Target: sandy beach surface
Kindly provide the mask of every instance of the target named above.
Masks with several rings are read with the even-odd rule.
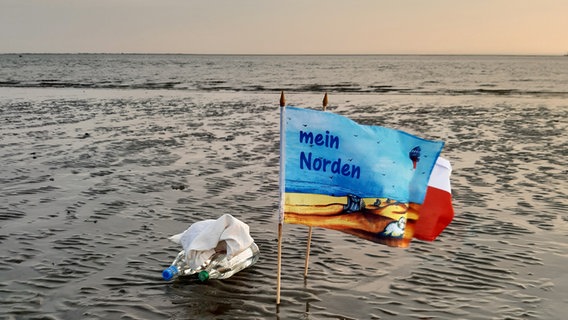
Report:
[[[276,283],[279,125],[278,92],[214,92],[58,88],[0,88],[0,319],[453,319],[564,319],[568,298],[568,199],[568,101],[552,97],[446,96],[424,96],[393,94],[331,94],[329,109],[361,123],[387,126],[447,142],[442,155],[453,163],[452,185],[456,218],[435,243],[413,241],[409,249],[389,248],[331,230],[314,228],[308,279],[302,277],[308,228],[296,225],[284,225],[281,305],[276,307]],[[227,212],[247,223],[262,253],[258,263],[226,280],[201,283],[194,279],[164,282],[160,271],[169,265],[180,248],[166,239],[197,221],[218,217]],[[320,108],[323,94],[288,93],[287,102],[298,107]]]

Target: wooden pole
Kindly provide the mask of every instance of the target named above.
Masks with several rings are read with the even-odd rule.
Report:
[[[312,233],[312,226],[309,226],[307,244],[306,254],[305,263],[304,276],[306,279],[308,272],[309,260],[311,243]]]
[[[282,242],[283,212],[284,208],[284,203],[283,194],[284,190],[280,190],[279,218],[278,229],[278,237],[277,260],[277,288],[276,301],[277,307],[280,303],[281,279],[281,268],[282,262],[281,260]],[[284,143],[281,136],[280,157],[281,157],[280,164],[280,176],[279,180],[280,188],[282,188],[282,182],[285,177],[282,177],[283,173],[282,170],[283,158],[282,160],[283,155],[282,152],[283,148],[282,144]],[[282,117],[283,107],[284,109],[286,104],[284,94],[282,90],[280,100],[281,123],[280,126],[281,126],[280,130],[282,130]]]
[[[277,264],[277,287],[276,304],[279,305],[280,303],[281,280],[281,258],[282,238],[282,226],[283,226],[281,222],[279,222],[278,225],[278,243]]]
[[[307,245],[305,262],[304,277],[306,278],[308,274],[309,262],[310,251],[311,245],[312,233],[313,229],[312,226],[309,226],[308,235]],[[322,103],[322,108],[325,112],[328,104],[328,95],[326,91]]]

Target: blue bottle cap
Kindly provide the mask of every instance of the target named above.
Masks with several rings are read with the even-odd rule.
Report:
[[[171,266],[164,270],[163,269],[162,275],[163,279],[167,281],[171,280],[178,272],[178,270],[176,266]]]

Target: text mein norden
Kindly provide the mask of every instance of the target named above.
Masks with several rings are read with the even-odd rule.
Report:
[[[322,157],[314,156],[312,152],[307,152],[301,151],[299,156],[300,158],[300,169],[303,170],[326,172],[356,179],[359,179],[361,174],[361,167],[353,164],[347,164],[352,160],[346,161],[339,157],[335,159],[329,159]],[[302,144],[314,145],[339,150],[340,146],[340,142],[339,137],[332,134],[328,131],[325,131],[325,134],[309,132],[299,131],[299,142]]]

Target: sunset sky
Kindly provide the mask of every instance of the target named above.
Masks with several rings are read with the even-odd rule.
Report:
[[[280,1],[270,0],[0,0],[0,53],[101,53],[197,53],[240,54],[494,54],[546,54],[559,55],[568,53],[568,0],[284,0]]]

